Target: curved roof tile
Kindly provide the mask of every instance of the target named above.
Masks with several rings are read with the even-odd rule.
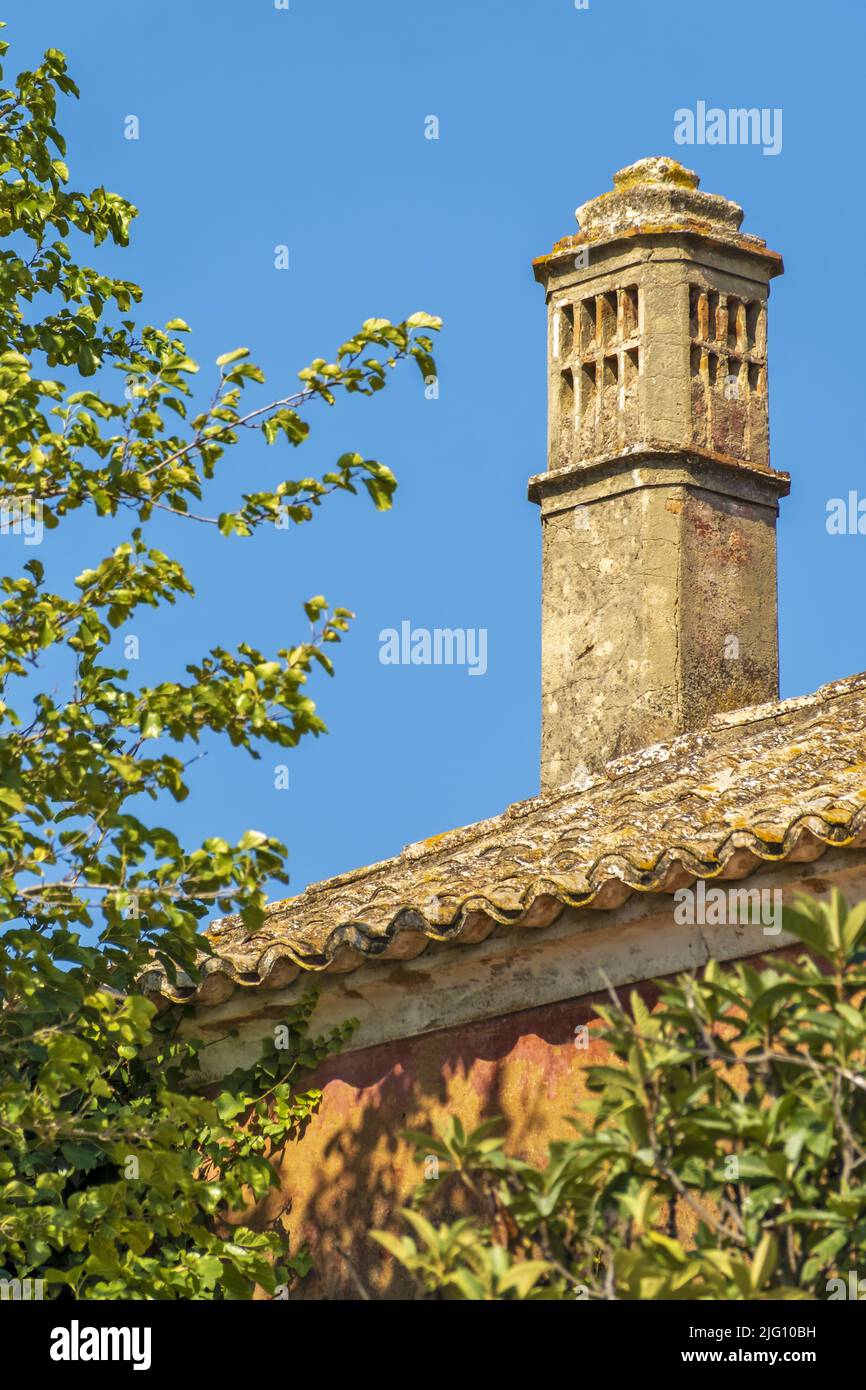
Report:
[[[742,878],[762,863],[816,860],[828,847],[866,845],[866,673],[821,688],[815,694],[718,716],[707,727],[612,762],[593,781],[512,805],[499,816],[409,845],[396,857],[313,885],[298,896],[274,903],[262,928],[250,933],[236,916],[214,924],[207,932],[215,954],[203,959],[201,980],[172,983],[157,969],[141,980],[144,991],[162,1002],[220,1003],[238,988],[279,988],[304,971],[348,971],[371,959],[390,960],[416,957],[433,942],[477,943],[503,924],[539,929],[552,923],[565,907],[613,909],[634,892],[671,892],[696,878]]]

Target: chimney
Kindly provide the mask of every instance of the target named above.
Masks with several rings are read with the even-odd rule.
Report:
[[[783,271],[781,257],[755,236],[739,233],[744,211],[723,197],[698,191],[699,177],[670,158],[646,158],[614,175],[614,189],[577,208],[579,231],[533,263],[548,303],[549,430],[547,471],[529,480],[529,498],[541,505],[543,565],[542,662],[542,790],[548,790],[597,772],[608,760],[704,725],[714,714],[778,698],[777,586],[775,521],[790,478],[770,468],[767,401],[767,305],[770,279]]]

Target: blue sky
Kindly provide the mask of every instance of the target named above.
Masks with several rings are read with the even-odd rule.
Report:
[[[794,478],[779,527],[782,695],[796,695],[865,668],[862,613],[866,536],[828,536],[826,501],[866,487],[863,466],[863,109],[864,7],[856,0],[794,5],[730,0],[721,8],[682,0],[595,0],[578,12],[572,0],[294,1],[282,11],[269,0],[21,0],[5,6],[10,70],[33,65],[48,45],[65,50],[83,98],[62,108],[73,184],[105,183],[140,207],[131,247],[101,262],[144,287],[143,319],[186,318],[205,387],[218,352],[247,344],[280,395],[312,356],[327,356],[367,316],[403,317],[420,307],[442,316],[439,400],[426,400],[414,365],[377,398],[314,408],[310,441],[287,459],[246,438],[232,454],[219,495],[325,469],[350,448],[388,463],[400,480],[393,512],[378,515],[364,497],[334,499],[309,526],[239,541],[181,521],[154,524],[153,538],[184,562],[199,594],[194,602],[133,624],[143,654],[134,674],[144,681],[170,677],[212,645],[249,641],[269,652],[306,636],[301,601],[318,592],[359,615],[337,657],[337,678],[315,677],[311,690],[332,732],[288,754],[267,750],[260,763],[214,745],[190,771],[191,798],[163,816],[192,842],[258,827],[288,842],[293,892],[320,878],[391,855],[411,841],[490,815],[538,791],[540,568],[539,515],[525,497],[526,478],[546,467],[545,307],[529,261],[575,228],[574,206],[610,187],[612,172],[648,154],[674,154],[699,172],[703,187],[744,205],[745,225],[785,256],[786,274],[772,286],[769,341],[772,462]],[[480,679],[457,667],[381,665],[378,633],[407,619],[416,626],[488,629],[488,672]],[[697,104],[782,108],[783,149],[771,158],[754,146],[675,146],[674,111]],[[70,576],[111,548],[113,527],[76,522],[43,545]],[[289,761],[290,789],[274,789],[274,763]],[[290,270],[274,269],[274,246],[289,246]],[[140,139],[123,138],[128,114],[140,118]],[[424,139],[425,117],[439,117],[439,140]]]

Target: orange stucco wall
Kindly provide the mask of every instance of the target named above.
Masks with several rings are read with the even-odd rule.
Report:
[[[400,1268],[368,1234],[372,1228],[402,1229],[398,1211],[424,1177],[423,1161],[400,1135],[405,1128],[429,1130],[450,1115],[458,1115],[467,1130],[494,1116],[505,1117],[509,1151],[536,1162],[543,1160],[549,1141],[574,1134],[565,1119],[585,1092],[583,1073],[588,1064],[600,1062],[608,1051],[598,1038],[592,996],[343,1055],[326,1061],[310,1079],[324,1090],[321,1108],[298,1143],[289,1146],[279,1160],[284,1192],[274,1193],[258,1216],[263,1221],[280,1220],[290,1232],[293,1246],[305,1240],[314,1258],[314,1271],[292,1294],[292,1298],[357,1299],[362,1285],[371,1298],[406,1298],[411,1290]],[[575,1027],[589,1025],[589,1048],[575,1047]],[[647,998],[655,993],[650,985],[639,990]]]
[[[568,1118],[586,1094],[586,1067],[611,1060],[594,1007],[608,995],[592,995],[331,1057],[298,1085],[321,1087],[324,1099],[301,1139],[274,1158],[282,1184],[255,1212],[237,1216],[257,1227],[279,1222],[288,1231],[293,1249],[305,1242],[313,1256],[313,1272],[291,1290],[291,1299],[399,1299],[413,1296],[411,1283],[403,1270],[369,1234],[380,1227],[408,1233],[399,1212],[424,1178],[423,1157],[400,1134],[407,1129],[432,1132],[450,1116],[459,1116],[467,1131],[493,1116],[504,1118],[507,1151],[536,1163],[543,1163],[550,1141],[575,1135]],[[801,947],[789,947],[750,960],[756,969],[782,956],[799,956]],[[652,1009],[658,995],[656,984],[637,985],[638,992]],[[575,1030],[583,1024],[588,1028],[589,1047],[576,1047]],[[455,1219],[455,1208],[432,1214]],[[625,1004],[633,986],[618,991]],[[692,1221],[685,1213],[683,1234]]]

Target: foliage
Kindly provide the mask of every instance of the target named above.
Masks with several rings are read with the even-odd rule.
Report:
[[[543,1169],[506,1155],[494,1121],[466,1137],[457,1120],[441,1138],[412,1134],[420,1150],[438,1157],[443,1177],[418,1189],[415,1207],[430,1206],[443,1178],[462,1188],[476,1216],[434,1225],[416,1209],[405,1212],[416,1238],[378,1233],[378,1240],[408,1268],[428,1295],[477,1299],[776,1299],[837,1297],[852,1271],[866,1272],[866,981],[866,902],[850,909],[836,890],[828,904],[803,897],[784,913],[784,925],[809,951],[795,960],[777,957],[759,969],[743,961],[724,969],[711,960],[700,978],[690,974],[661,984],[655,1010],[632,991],[629,1011],[616,1002],[597,1008],[613,1065],[591,1065],[578,1139],[551,1144]]]
[[[261,921],[268,879],[285,881],[283,844],[255,829],[232,845],[215,835],[193,849],[143,815],[148,801],[188,796],[185,755],[206,736],[217,735],[256,758],[265,744],[287,749],[325,727],[304,687],[315,666],[333,672],[327,648],[341,639],[352,615],[317,595],[304,605],[310,636],[269,656],[245,644],[232,651],[217,647],[191,660],[184,675],[139,687],[109,656],[111,638],[142,608],[162,608],[194,593],[183,566],[148,541],[148,524],[157,512],[210,525],[217,536],[249,537],[263,526],[307,523],[327,496],[363,484],[378,510],[389,508],[396,480],[381,462],[346,452],[327,473],[240,494],[236,508],[211,516],[203,509],[209,483],[243,436],[296,449],[311,433],[304,409],[334,404],[339,393],[375,395],[401,360],[413,359],[425,378],[435,373],[429,333],[439,322],[422,312],[398,324],[371,318],[329,360],[319,357],[299,373],[300,387],[246,405],[265,379],[242,347],[219,356],[217,384],[207,405],[194,406],[187,324],[175,318],[162,329],[135,323],[139,287],[80,263],[72,248],[126,243],[136,208],[101,186],[87,193],[71,189],[57,117],[58,95],[78,95],[61,52],[48,50],[41,65],[0,90],[0,514],[3,534],[29,527],[53,533],[84,511],[130,523],[128,536],[54,592],[37,558],[0,580],[0,1266],[7,1277],[40,1277],[81,1297],[204,1298],[249,1296],[256,1280],[269,1288],[305,1267],[299,1251],[286,1262],[282,1233],[235,1227],[230,1241],[217,1239],[218,1218],[261,1196],[276,1179],[267,1158],[272,1148],[300,1132],[318,1097],[292,1088],[297,1073],[340,1042],[345,1030],[309,1038],[309,1000],[287,1021],[289,1043],[211,1100],[196,1089],[199,1044],[180,1035],[175,1015],[159,1017],[133,985],[155,957],[170,976],[196,975],[203,917],[237,910],[251,929]]]

